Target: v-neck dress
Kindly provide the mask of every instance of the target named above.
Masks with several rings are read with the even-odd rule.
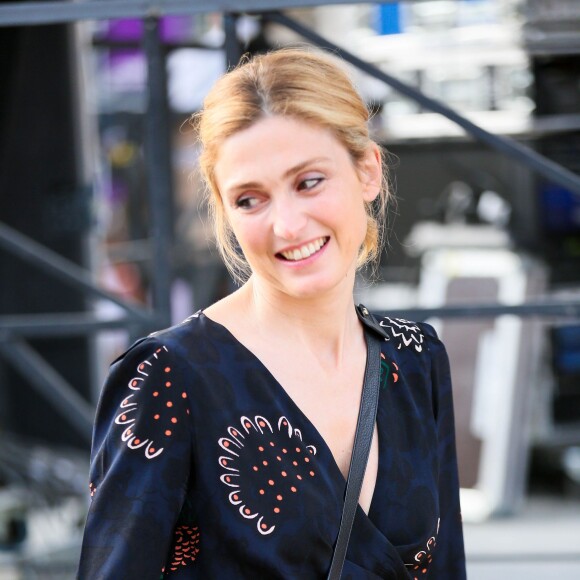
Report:
[[[346,483],[323,437],[259,359],[223,326],[199,312],[179,325],[140,340],[113,363],[98,405],[91,457],[90,489],[91,503],[86,524],[78,576],[81,580],[290,579],[326,579],[340,523]],[[452,395],[448,360],[444,347],[429,324],[368,316],[365,325],[382,336],[381,386],[377,419],[380,452],[377,479],[368,515],[358,506],[341,579],[438,580],[465,580],[465,567],[454,435]]]

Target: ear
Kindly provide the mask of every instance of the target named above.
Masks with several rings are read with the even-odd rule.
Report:
[[[371,143],[358,165],[358,169],[361,182],[363,186],[363,199],[368,203],[372,202],[380,192],[382,185],[382,159],[379,147],[375,143]]]

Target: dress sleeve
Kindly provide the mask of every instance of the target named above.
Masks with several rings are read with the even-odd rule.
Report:
[[[171,545],[174,529],[183,504],[190,474],[192,441],[188,392],[180,377],[185,375],[182,362],[157,338],[148,338],[135,345],[113,364],[101,395],[96,415],[91,456],[90,485],[91,502],[85,529],[78,576],[80,580],[103,580],[129,578],[160,580]]]
[[[459,498],[459,484],[456,449],[453,401],[450,370],[448,356],[445,348],[432,326],[422,322],[421,326],[426,337],[432,360],[431,377],[433,388],[433,405],[437,428],[439,468],[438,486],[440,519],[433,562],[429,570],[429,580],[466,580],[466,570],[461,513]]]

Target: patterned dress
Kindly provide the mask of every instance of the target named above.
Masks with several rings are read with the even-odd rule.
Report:
[[[93,443],[90,481],[91,505],[86,525],[78,577],[82,580],[269,579],[325,579],[339,528],[346,482],[325,440],[264,365],[225,328],[199,312],[181,324],[138,341],[113,364],[98,407]],[[459,501],[450,374],[445,349],[430,325],[368,315],[356,310],[365,325],[382,336],[381,387],[378,412],[379,460],[377,479],[368,515],[358,506],[342,579],[465,580],[465,565]]]

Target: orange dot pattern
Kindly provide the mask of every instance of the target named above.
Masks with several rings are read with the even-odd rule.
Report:
[[[195,561],[199,552],[200,534],[197,526],[180,526],[175,529],[174,535],[173,552],[170,561],[169,570],[176,571],[181,567],[183,567]]]
[[[149,357],[138,364],[133,377],[127,382],[128,393],[121,403],[114,422],[123,428],[121,439],[130,450],[141,450],[146,459],[152,459],[163,453],[164,448],[175,434],[175,426],[189,411],[186,401],[179,402],[186,398],[186,394],[176,387],[171,365],[165,360],[170,350],[163,346],[156,349]]]
[[[412,570],[414,580],[418,580],[418,578],[424,578],[428,571],[433,560],[432,551],[436,546],[436,538],[439,526],[440,520],[438,520],[437,531],[434,536],[430,537],[423,549],[416,553],[413,559],[413,563],[408,565]]]
[[[316,455],[316,447],[303,443],[301,431],[293,428],[286,417],[280,417],[277,423],[272,423],[264,416],[251,417],[243,416],[240,420],[241,429],[230,426],[226,429],[227,435],[217,440],[221,449],[218,462],[221,468],[228,470],[220,475],[221,482],[234,491],[228,490],[227,496],[230,502],[248,522],[262,535],[267,535],[275,531],[279,517],[291,517],[293,498],[299,497],[305,478],[315,477],[317,471],[312,458]]]

